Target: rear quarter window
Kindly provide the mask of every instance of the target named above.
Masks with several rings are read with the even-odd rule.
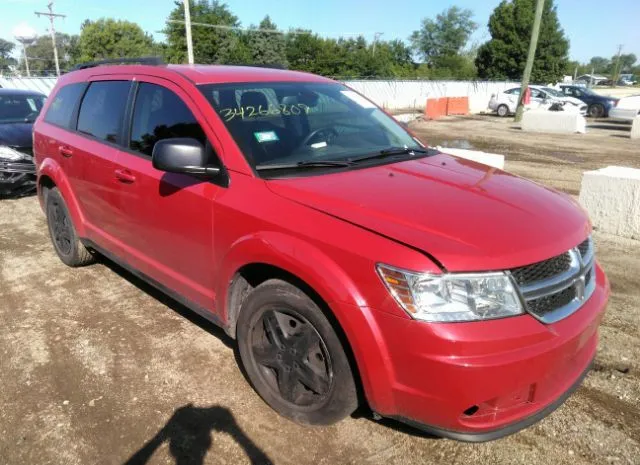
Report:
[[[75,123],[72,119],[75,109],[86,88],[86,83],[75,83],[61,87],[55,95],[45,114],[44,120],[49,123],[68,129],[74,129]]]

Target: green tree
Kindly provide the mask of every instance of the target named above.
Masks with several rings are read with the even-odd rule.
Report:
[[[472,11],[454,6],[437,15],[435,19],[427,18],[423,19],[421,29],[412,33],[410,39],[413,49],[424,61],[428,65],[432,75],[440,77],[448,77],[469,78],[475,76],[475,68],[473,62],[464,49],[477,25],[472,19],[473,15]]]
[[[147,34],[136,24],[128,21],[108,19],[103,18],[96,21],[87,21],[83,23],[78,43],[79,60],[83,62],[111,58],[141,57],[151,55],[156,48],[151,36]]]
[[[480,47],[475,63],[480,77],[490,79],[504,79],[519,80],[524,70],[535,11],[536,0],[503,0],[493,12],[489,21],[489,29],[492,38]],[[532,82],[548,83],[561,80],[568,64],[569,43],[559,23],[556,9],[553,0],[546,0],[544,8],[539,39],[531,78]]]
[[[251,60],[251,55],[249,50],[246,36],[239,32],[232,29],[216,28],[194,25],[192,29],[192,36],[195,62],[203,64],[220,63],[245,63]],[[186,35],[184,21],[184,10],[182,1],[176,1],[174,8],[170,14],[164,30],[167,40],[166,56],[167,60],[173,63],[185,63],[187,59]],[[192,23],[201,23],[210,25],[225,26],[235,28],[241,26],[239,20],[229,9],[227,5],[217,0],[190,0],[190,13]]]
[[[33,44],[29,46],[28,51],[30,72],[36,75],[55,75],[55,63],[52,43],[50,35],[42,35],[37,38]],[[56,45],[58,53],[59,63],[61,70],[65,70],[70,68],[76,63],[79,58],[78,39],[79,41],[79,35],[70,35],[62,33],[56,33]]]
[[[251,58],[250,63],[255,64],[276,64],[287,67],[287,43],[285,37],[282,33],[268,32],[260,32],[263,31],[276,31],[277,27],[271,20],[268,14],[260,23],[258,28],[252,27],[250,31],[246,33],[248,37],[246,41],[250,52]]]
[[[596,56],[591,58],[591,59],[587,66],[588,72],[589,73],[593,72],[597,74],[602,74],[611,72],[611,60],[603,57]]]
[[[629,54],[621,54],[619,61],[619,73],[630,73],[637,60],[636,54],[631,53]],[[611,59],[614,66],[618,63],[618,57],[616,56]]]
[[[14,66],[17,64],[16,59],[12,57],[12,53],[15,47],[15,44],[9,41],[0,38],[0,72],[6,72],[10,70],[9,66]]]

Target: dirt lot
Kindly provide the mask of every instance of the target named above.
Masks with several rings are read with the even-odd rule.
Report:
[[[393,422],[375,422],[363,413],[330,428],[304,428],[291,423],[271,411],[246,383],[234,359],[233,342],[216,329],[108,262],[81,269],[67,269],[55,256],[47,238],[45,221],[35,198],[0,202],[0,413],[0,464],[113,464],[130,463],[177,464],[221,463],[334,464],[378,463],[390,464],[640,464],[640,285],[640,243],[596,233],[597,253],[612,282],[613,296],[601,333],[601,347],[595,368],[580,389],[562,408],[540,423],[516,435],[490,443],[472,445],[430,438]],[[573,193],[578,192],[581,171],[611,164],[640,165],[640,144],[616,136],[619,132],[597,129],[587,136],[554,137],[524,135],[508,121],[492,118],[470,118],[418,124],[413,127],[430,142],[467,145],[507,154],[507,169]]]

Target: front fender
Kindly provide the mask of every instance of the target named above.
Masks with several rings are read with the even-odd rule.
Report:
[[[216,293],[218,314],[230,330],[231,336],[235,338],[235,327],[230,319],[228,304],[228,287],[239,270],[245,265],[259,263],[277,267],[299,278],[312,288],[327,304],[344,332],[352,349],[367,399],[374,409],[384,411],[391,406],[392,394],[390,381],[393,377],[393,370],[389,363],[388,351],[372,311],[367,305],[365,298],[348,274],[333,260],[317,247],[294,236],[278,232],[262,232],[244,237],[235,242],[221,263],[219,284]]]
[[[41,189],[43,184],[42,181],[43,177],[48,177],[55,184],[63,198],[73,222],[76,232],[79,237],[86,237],[85,230],[85,220],[76,198],[70,186],[68,178],[58,163],[54,160],[50,158],[46,158],[38,167],[38,195],[41,206],[46,214],[44,200]]]

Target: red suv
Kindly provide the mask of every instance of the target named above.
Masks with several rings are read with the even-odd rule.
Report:
[[[469,441],[492,440],[530,425],[557,408],[582,381],[596,353],[597,331],[610,292],[607,278],[595,260],[590,221],[571,197],[507,173],[430,149],[369,100],[340,83],[311,74],[262,68],[219,66],[113,65],[101,63],[62,76],[34,127],[39,195],[55,250],[64,263],[73,267],[90,263],[102,254],[223,328],[238,344],[240,359],[255,390],[274,410],[302,424],[329,424],[346,417],[365,401],[377,417],[392,417],[442,436]]]

